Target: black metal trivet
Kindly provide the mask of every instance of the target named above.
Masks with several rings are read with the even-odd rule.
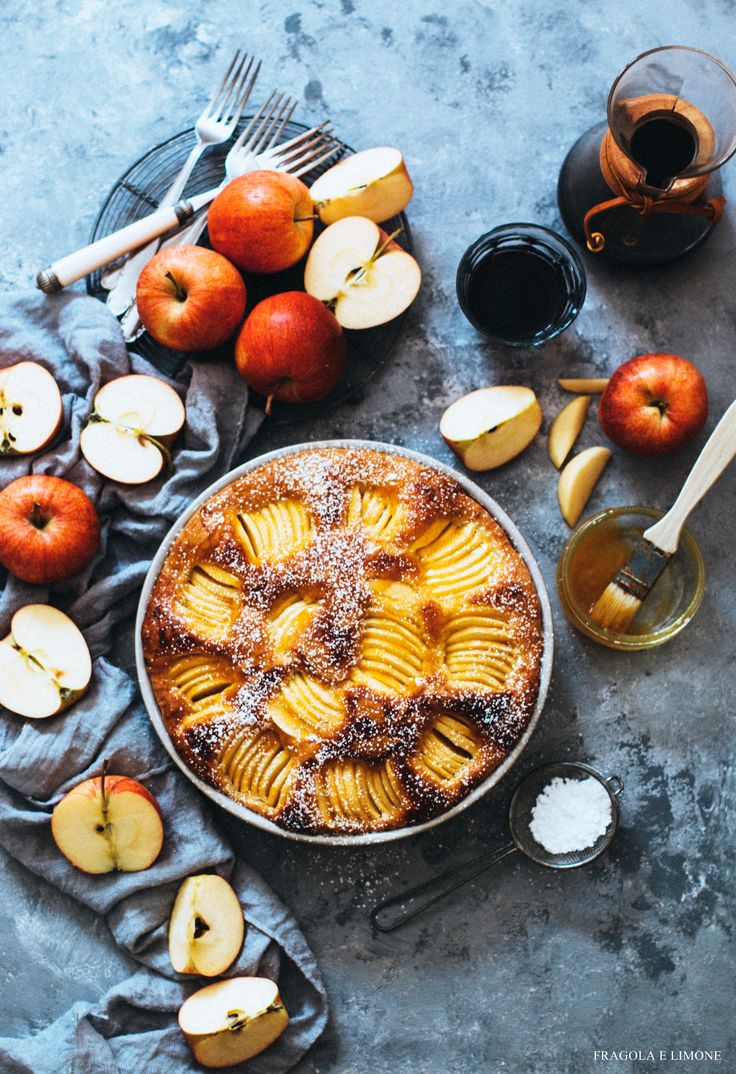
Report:
[[[147,152],[116,182],[104,202],[94,225],[90,241],[110,233],[149,213],[157,207],[196,142],[194,130],[187,130],[175,135]],[[348,349],[347,369],[339,384],[329,395],[315,403],[292,405],[274,402],[269,420],[271,424],[283,424],[318,416],[345,402],[357,402],[371,378],[382,368],[399,336],[405,314],[386,324],[362,331],[347,331]],[[267,276],[244,273],[248,296],[248,312],[262,299],[273,294],[290,290],[303,290],[303,261],[287,271]],[[230,142],[208,149],[199,160],[187,185],[186,193],[190,195],[207,190],[221,182]],[[128,348],[145,357],[164,374],[174,378],[192,354],[166,348],[145,332]],[[403,213],[381,225],[388,234],[401,227],[396,240],[411,253],[412,245],[408,223]],[[88,293],[104,302],[108,293],[100,284],[103,271],[98,270],[86,278]],[[196,355],[215,361],[233,361],[233,341],[219,348]],[[308,186],[341,156],[355,152],[344,143],[335,158],[302,177]],[[282,140],[286,140],[309,128],[293,121],[286,124]],[[201,245],[210,246],[206,230],[199,241]],[[253,392],[255,403],[263,408],[265,400]],[[240,120],[238,132],[250,121],[249,115]]]

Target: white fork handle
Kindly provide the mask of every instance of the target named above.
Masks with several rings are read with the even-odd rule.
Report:
[[[122,315],[130,306],[135,298],[137,280],[146,263],[153,257],[158,248],[159,240],[155,239],[129,257],[109,290],[106,302],[111,311],[117,316]],[[193,148],[171,186],[159,203],[159,208],[173,204],[178,201],[195,166],[207,145],[198,142]]]
[[[163,250],[173,246],[188,244],[196,244],[206,226],[207,220],[207,209],[203,209],[190,225],[160,242],[158,249]],[[127,342],[132,342],[143,332],[143,326],[139,316],[135,299],[135,286],[137,279],[137,274],[131,294],[127,303],[121,312],[122,316],[113,309],[117,316],[120,316],[120,321],[124,337]],[[222,189],[230,180],[224,179],[217,191]],[[134,255],[134,260],[138,258],[143,251]]]
[[[143,332],[143,326],[137,309],[136,296],[136,290],[137,278],[148,259],[142,262],[133,284],[132,293],[128,293],[128,301],[122,310],[118,311],[109,303],[111,309],[119,318],[124,337],[127,342],[132,342]],[[151,246],[157,245],[159,250],[163,250],[173,246],[188,244],[196,244],[206,226],[207,218],[207,213],[204,209],[188,227],[161,241],[157,240],[145,248],[146,251]],[[136,261],[144,251],[140,251],[129,260]]]
[[[656,523],[643,533],[644,537],[664,552],[674,553],[678,546],[682,528],[688,516],[736,455],[736,400],[725,412],[706,443],[691,470],[675,502],[668,512]]]
[[[214,188],[171,206],[163,207],[123,228],[55,262],[49,268],[39,272],[36,278],[37,286],[46,293],[54,293],[130,251],[134,250],[155,238],[183,224],[214,199],[219,189]]]

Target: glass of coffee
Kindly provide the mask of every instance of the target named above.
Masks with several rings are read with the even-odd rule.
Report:
[[[544,226],[525,223],[511,223],[496,228],[477,239],[463,254],[457,273],[457,292],[459,303],[468,320],[489,339],[515,347],[537,346],[557,336],[571,324],[581,309],[586,293],[585,271],[578,252],[561,236]]]

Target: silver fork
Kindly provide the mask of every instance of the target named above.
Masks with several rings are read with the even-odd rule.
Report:
[[[217,187],[157,210],[71,254],[65,256],[37,274],[36,285],[46,293],[54,293],[128,252],[188,222],[201,209],[212,201],[225,183],[248,170],[263,168],[276,169],[300,176],[335,156],[341,145],[324,123],[276,146],[264,145],[265,125],[273,119],[273,110],[262,118],[257,128],[251,131],[252,123],[247,126],[230,149],[225,162],[227,179]]]
[[[197,141],[171,186],[158,204],[162,206],[174,204],[180,197],[193,170],[202,153],[209,147],[226,141],[234,131],[255,84],[261,65],[260,60],[253,71],[254,59],[237,51],[221,83],[197,120],[194,128]],[[130,257],[120,269],[103,277],[102,284],[110,289],[106,302],[113,313],[118,317],[129,308],[134,299],[137,279],[144,266],[158,249],[158,240],[154,240]]]

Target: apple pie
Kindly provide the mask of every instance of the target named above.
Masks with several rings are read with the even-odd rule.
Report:
[[[500,525],[449,476],[407,457],[370,450],[332,447],[295,452],[255,468],[211,496],[181,529],[154,584],[143,625],[143,647],[151,685],[168,732],[179,754],[198,777],[282,828],[299,833],[353,834],[397,828],[426,821],[455,805],[510,754],[530,722],[538,693],[542,640],[540,603],[529,570]]]

